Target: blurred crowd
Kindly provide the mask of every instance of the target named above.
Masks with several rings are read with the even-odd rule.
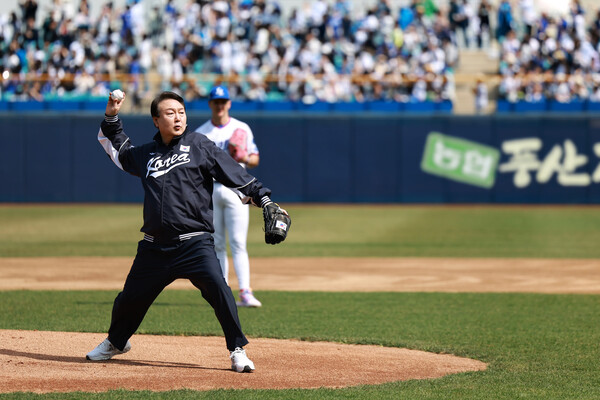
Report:
[[[592,19],[578,0],[573,0],[569,14],[559,17],[536,11],[533,0],[500,0],[491,5],[490,0],[447,0],[442,8],[436,0],[407,0],[393,9],[387,0],[373,0],[369,7],[357,11],[350,0],[307,0],[304,6],[284,13],[278,0],[191,0],[176,3],[172,0],[126,0],[122,7],[117,7],[109,0],[92,16],[88,0],[54,0],[50,7],[41,7],[36,0],[19,0],[19,8],[0,15],[0,50],[1,94],[3,99],[36,100],[85,96],[105,97],[113,87],[123,87],[135,104],[152,97],[157,90],[174,90],[189,100],[204,99],[213,84],[227,84],[234,100],[332,102],[384,100],[406,102],[453,100],[455,92],[455,70],[459,64],[459,49],[464,47],[489,49],[492,43],[499,45],[499,97],[510,101],[554,99],[565,102],[575,99],[600,100],[600,10]],[[489,94],[485,82],[480,80],[473,91],[479,111],[485,108]]]
[[[171,0],[154,1],[130,0],[119,10],[108,0],[96,16],[91,15],[88,0],[54,0],[52,7],[42,10],[36,0],[21,0],[19,9],[0,16],[0,69],[3,79],[2,92],[3,98],[40,100],[54,96],[106,96],[111,87],[128,77],[127,90],[137,103],[158,89],[179,91],[187,100],[203,98],[214,83],[227,83],[234,100],[289,100],[309,102],[366,101],[374,100],[417,101],[452,99],[454,88],[453,71],[458,61],[457,43],[454,33],[458,25],[449,19],[450,14],[436,8],[434,0],[413,0],[393,11],[387,0],[374,0],[371,7],[359,13],[353,12],[351,0],[313,0],[285,15],[276,0],[189,1],[179,7]]]
[[[537,102],[551,100],[566,103],[576,100],[583,101],[600,101],[600,10],[586,22],[586,11],[579,0],[572,0],[570,7],[570,11],[567,15],[560,17],[551,16],[544,12],[536,13],[533,9],[533,0],[520,0],[519,5],[527,18],[524,18],[520,29],[516,28],[509,17],[509,22],[503,36],[498,39],[501,46],[499,69],[502,79],[499,88],[499,97],[512,102],[520,101]],[[510,3],[504,0],[500,6],[510,17],[512,14]]]

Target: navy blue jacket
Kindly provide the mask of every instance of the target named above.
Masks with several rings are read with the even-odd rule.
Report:
[[[236,189],[244,195],[256,205],[264,205],[272,191],[266,188],[224,151],[218,147],[204,135],[186,131],[181,136],[177,136],[166,146],[162,141],[160,133],[156,133],[152,142],[139,146],[134,146],[124,132],[122,121],[116,117],[107,117],[101,124],[98,139],[113,162],[121,169],[140,178],[144,189],[144,223],[141,231],[156,238],[168,240],[190,232],[214,232],[212,199],[213,179],[228,187]]]

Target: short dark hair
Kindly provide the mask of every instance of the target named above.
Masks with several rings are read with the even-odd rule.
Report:
[[[168,99],[173,99],[177,101],[185,108],[185,104],[184,100],[181,96],[176,93],[168,91],[164,91],[155,97],[151,104],[150,110],[152,117],[159,117],[159,113],[158,106],[161,101]]]

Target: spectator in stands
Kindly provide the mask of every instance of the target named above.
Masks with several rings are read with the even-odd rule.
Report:
[[[512,9],[510,4],[508,0],[502,0],[498,8],[497,13],[497,20],[496,37],[499,42],[502,42],[509,31],[513,30],[513,24]]]
[[[540,102],[545,100],[545,96],[543,83],[539,80],[534,80],[526,89],[525,100],[529,102],[534,103]]]
[[[571,101],[572,97],[571,89],[568,83],[567,76],[563,73],[557,74],[554,82],[550,85],[550,90],[553,95],[555,100],[561,103],[567,103]]]
[[[590,95],[589,100],[595,102],[600,102],[600,74],[594,74],[592,78],[594,79],[591,83],[591,91]]]
[[[531,36],[533,32],[533,28],[535,24],[537,18],[537,14],[535,9],[534,0],[519,0],[519,6],[521,17],[521,22],[523,25],[523,36]]]
[[[88,73],[85,69],[78,68],[75,72],[74,85],[75,86],[74,91],[76,94],[83,95],[89,94],[96,85],[94,77]]]
[[[33,20],[34,24],[36,21],[38,6],[37,0],[21,0],[19,4],[21,10],[22,20],[24,24],[27,24],[29,20]]]
[[[475,85],[473,89],[473,93],[475,100],[475,113],[480,114],[486,112],[488,105],[488,89],[486,83],[481,78],[477,78]]]
[[[38,30],[36,27],[34,18],[30,18],[25,21],[25,30],[22,36],[22,46],[26,48],[30,46],[38,47],[39,37]]]
[[[596,39],[600,38],[600,9],[596,12],[596,17],[591,26],[590,31],[595,39]]]
[[[468,15],[467,15],[465,7],[465,0],[450,0],[449,4],[448,19],[450,22],[450,28],[452,32],[454,39],[456,43],[462,43],[462,47],[468,47],[468,39],[467,30],[469,23]],[[461,32],[458,36],[461,38],[460,42],[457,38],[457,32]]]
[[[416,82],[414,83],[411,94],[411,101],[414,102],[423,102],[427,100],[427,83],[424,78],[418,78]]]
[[[58,27],[58,22],[49,15],[44,21],[42,28],[42,42],[47,46],[59,40],[57,31]]]
[[[490,17],[492,10],[491,6],[487,0],[481,0],[477,11],[477,15],[479,23],[479,27],[477,33],[477,44],[478,48],[484,47],[484,42],[489,44],[491,37],[491,32]]]
[[[414,20],[414,12],[413,7],[410,7],[405,5],[400,8],[398,23],[401,30],[405,30],[408,26],[412,24]]]
[[[9,17],[5,24],[4,31],[4,35],[5,43],[11,43],[13,40],[18,38],[22,30],[21,28],[23,25],[22,21],[18,17],[15,11],[11,12]]]

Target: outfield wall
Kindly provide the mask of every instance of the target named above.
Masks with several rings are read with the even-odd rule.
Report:
[[[275,115],[240,113],[235,116],[251,124],[261,153],[261,165],[251,172],[273,189],[277,200],[283,202],[339,202],[514,203],[600,203],[600,114],[556,115],[505,115],[466,117],[446,115],[328,114],[279,113]],[[119,170],[107,157],[96,138],[102,115],[81,113],[74,115],[44,114],[0,114],[0,140],[4,143],[0,166],[0,202],[138,202],[142,200],[142,191],[137,179]],[[149,116],[124,115],[125,128],[135,144],[150,140],[155,131]],[[188,115],[189,126],[195,128],[209,116],[204,113]]]

